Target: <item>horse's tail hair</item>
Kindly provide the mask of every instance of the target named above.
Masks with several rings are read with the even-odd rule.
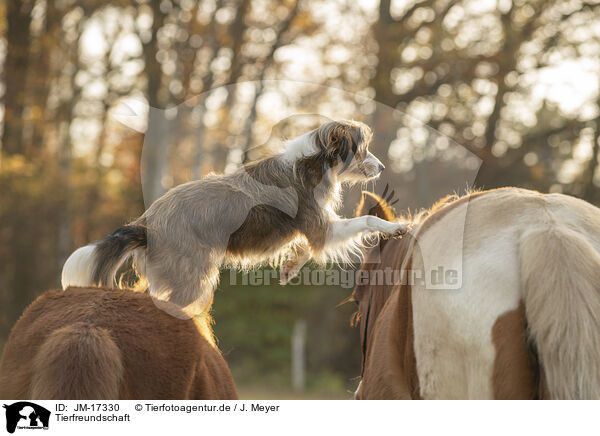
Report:
[[[109,286],[114,287],[117,283],[116,279],[117,271],[130,256],[135,253],[136,263],[145,258],[137,251],[144,250],[147,246],[147,235],[145,226],[135,225],[127,225],[118,229],[112,234],[92,244],[77,249],[66,261],[62,271],[62,285],[64,290],[70,286]],[[144,265],[137,265],[139,271],[144,269]]]
[[[80,322],[64,327],[53,332],[42,345],[34,358],[31,385],[31,398],[35,400],[115,400],[119,398],[121,381],[123,376],[123,368],[121,352],[106,329],[93,326],[86,323]]]
[[[534,230],[523,235],[520,248],[521,264],[521,277],[530,339],[534,341],[538,354],[547,395],[554,399],[600,399],[600,255],[583,235],[560,224],[553,224],[549,227]]]

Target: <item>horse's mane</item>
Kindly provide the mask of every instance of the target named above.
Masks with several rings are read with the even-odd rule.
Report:
[[[413,228],[421,224],[429,217],[444,208],[461,198],[458,194],[449,194],[435,202],[429,209],[421,209],[415,213],[411,213],[409,209],[404,215],[399,216],[398,220],[404,220],[410,223]]]
[[[430,208],[426,208],[413,212],[409,209],[402,213],[398,214],[393,206],[397,201],[391,201],[393,197],[393,191],[387,199],[382,198],[384,197],[371,192],[363,191],[361,200],[356,209],[355,216],[372,215],[391,221],[404,221],[410,223],[413,228],[421,224],[430,216],[456,201],[464,197],[469,197],[480,190],[468,190],[462,195],[455,193],[447,195],[436,201]]]

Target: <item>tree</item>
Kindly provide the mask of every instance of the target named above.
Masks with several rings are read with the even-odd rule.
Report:
[[[557,186],[557,161],[565,159],[549,149],[548,139],[553,137],[572,143],[579,141],[582,129],[589,123],[576,114],[566,115],[551,105],[543,103],[532,111],[533,121],[524,123],[515,116],[530,99],[531,87],[521,85],[523,78],[549,65],[550,53],[561,62],[576,55],[580,42],[569,40],[568,34],[583,20],[588,23],[599,19],[596,2],[586,2],[569,7],[558,1],[506,1],[491,9],[478,8],[470,1],[453,2],[429,0],[408,3],[400,10],[394,9],[390,1],[382,0],[379,6],[379,18],[373,27],[373,34],[379,47],[378,62],[371,84],[375,92],[375,99],[413,116],[416,107],[427,107],[423,121],[456,141],[483,161],[476,183],[480,187],[490,188],[508,185],[518,185],[545,190]],[[564,186],[567,191],[580,192],[576,187]]]

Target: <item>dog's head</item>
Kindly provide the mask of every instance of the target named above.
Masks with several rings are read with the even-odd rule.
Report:
[[[368,149],[372,136],[371,129],[363,122],[345,121],[332,121],[324,124],[312,132],[315,145],[324,158],[327,166],[333,170],[340,182],[353,183],[365,182],[378,177],[385,167]]]

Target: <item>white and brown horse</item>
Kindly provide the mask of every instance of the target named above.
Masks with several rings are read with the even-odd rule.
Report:
[[[70,288],[66,290],[48,291],[30,305],[12,329],[0,361],[0,399],[39,399],[104,400],[127,399],[237,399],[236,389],[228,367],[218,350],[212,343],[212,337],[202,334],[209,326],[188,318],[171,303],[159,302],[163,307],[159,309],[149,295],[132,291],[97,288]]]
[[[559,194],[546,195],[521,189],[506,188],[445,199],[414,219],[411,234],[403,239],[384,241],[367,258],[363,268],[371,272],[379,270],[402,270],[403,278],[391,283],[372,282],[357,285],[352,296],[359,306],[359,323],[364,352],[363,377],[354,397],[363,399],[600,399],[600,210],[582,200]],[[374,214],[390,221],[395,218],[391,209],[377,196],[365,194],[359,210],[361,214]]]

